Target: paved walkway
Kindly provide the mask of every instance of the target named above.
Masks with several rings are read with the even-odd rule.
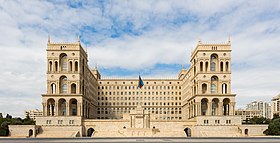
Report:
[[[242,143],[249,143],[247,142],[256,143],[274,143],[278,142],[280,143],[280,138],[278,137],[259,137],[255,138],[249,137],[247,138],[0,138],[0,143],[27,143],[25,142],[32,143],[39,143],[37,142],[44,143],[48,143],[52,142],[59,143],[152,143],[163,142],[168,143],[166,142],[179,143],[187,143],[185,142],[197,143],[202,142],[207,143],[227,143],[231,142]]]

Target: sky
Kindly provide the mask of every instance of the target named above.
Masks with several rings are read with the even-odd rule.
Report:
[[[280,39],[280,0],[274,0],[227,0],[223,1],[217,0],[198,0],[194,1],[182,0],[109,0],[105,1],[101,0],[84,1],[76,0],[63,1],[59,0],[0,0],[0,104],[0,113],[24,117],[24,110],[41,109],[41,94],[46,93],[46,53],[48,34],[53,42],[77,42],[79,34],[83,47],[87,50],[89,57],[89,65],[92,69],[97,65],[103,77],[137,77],[140,71],[143,79],[150,77],[159,78],[176,78],[183,65],[185,69],[189,67],[190,55],[198,41],[198,37],[204,42],[214,43],[227,42],[229,32],[230,33],[232,53],[232,93],[236,94],[237,108],[245,108],[247,103],[256,100],[270,101],[272,97],[280,94],[280,49],[279,45]]]

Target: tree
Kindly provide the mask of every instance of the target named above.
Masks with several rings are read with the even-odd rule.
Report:
[[[7,113],[6,118],[0,118],[0,136],[8,136],[9,134],[9,127],[8,125],[35,125],[35,120],[34,122],[31,118],[30,120],[30,117],[26,117],[25,119],[22,119],[18,117],[16,118],[12,118],[12,116],[8,114]]]
[[[264,134],[269,135],[280,135],[280,118],[276,118],[272,120],[269,125],[267,130],[264,131]]]
[[[32,120],[29,116],[28,114],[27,116],[24,120],[23,118],[23,124],[26,125],[35,125],[35,121]]]
[[[7,119],[12,119],[12,116],[8,114],[6,116]]]
[[[246,119],[245,124],[269,124],[271,120],[263,117],[254,117],[249,120]]]
[[[0,119],[4,118],[3,117],[2,113],[0,113]]]

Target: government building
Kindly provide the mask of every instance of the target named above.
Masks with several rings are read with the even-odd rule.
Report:
[[[93,69],[88,66],[88,54],[81,45],[80,39],[75,43],[57,43],[51,42],[49,37],[47,45],[47,92],[42,94],[42,102],[43,116],[36,117],[36,125],[23,126],[11,125],[10,128],[11,136],[38,137],[81,137],[85,136],[92,137],[159,137],[229,137],[254,136],[263,135],[263,131],[267,129],[267,125],[246,125],[242,124],[241,116],[235,116],[236,95],[231,90],[231,42],[229,38],[227,42],[211,44],[198,41],[195,50],[191,52],[190,65],[188,69],[182,68],[178,73],[177,78],[169,79],[162,79],[142,78],[143,87],[139,88],[139,77],[128,79],[104,79],[96,67]]]

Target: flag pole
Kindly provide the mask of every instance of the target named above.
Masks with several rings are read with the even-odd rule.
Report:
[[[140,106],[141,102],[139,101],[140,99],[141,90],[140,85],[140,73],[139,71],[138,84],[138,92],[139,90],[138,94],[139,92],[138,96],[139,100],[138,98],[138,105],[136,106],[142,107]]]

